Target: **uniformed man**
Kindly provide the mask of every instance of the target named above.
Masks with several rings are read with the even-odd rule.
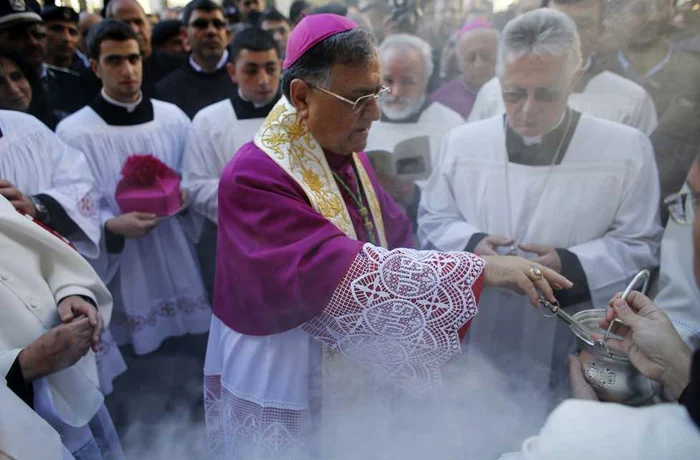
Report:
[[[74,70],[78,72],[86,68],[86,67],[76,53],[80,38],[79,29],[79,14],[69,7],[60,7],[53,5],[49,5],[42,9],[41,16],[45,25],[47,36],[47,41],[45,62],[50,65],[61,68]]]
[[[36,0],[0,0],[0,42],[25,58],[42,80],[42,85],[47,94],[51,109],[60,119],[80,109],[90,101],[96,92],[92,85],[77,72],[45,63],[47,52],[47,36],[46,27],[40,15],[40,9]]]

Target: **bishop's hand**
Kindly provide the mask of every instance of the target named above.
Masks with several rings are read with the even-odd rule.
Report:
[[[506,256],[485,256],[486,266],[484,270],[484,282],[486,286],[506,288],[528,296],[533,306],[539,307],[539,290],[549,302],[557,302],[552,289],[568,289],[573,287],[573,283],[558,273],[537,263],[520,257]]]

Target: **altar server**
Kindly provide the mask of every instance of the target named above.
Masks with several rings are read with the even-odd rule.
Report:
[[[231,97],[201,110],[194,119],[183,161],[184,173],[192,209],[207,219],[197,249],[205,284],[209,293],[213,292],[216,249],[216,232],[219,179],[227,163],[242,146],[251,141],[267,115],[279,98],[279,86],[281,70],[281,62],[275,40],[268,33],[257,28],[250,28],[237,34],[231,47],[232,63],[228,65],[229,77],[237,86]]]
[[[193,247],[194,230],[188,235],[186,228],[189,217],[174,215],[158,218],[155,214],[139,212],[122,213],[115,197],[115,192],[121,177],[121,170],[127,158],[134,154],[151,154],[172,170],[179,171],[190,123],[185,114],[175,106],[145,97],[141,93],[142,55],[135,33],[123,22],[107,20],[95,26],[88,37],[91,66],[104,85],[101,93],[91,104],[59,124],[57,132],[65,142],[84,152],[102,197],[101,206],[103,229],[103,241],[100,259],[94,264],[114,295],[116,308],[112,331],[119,344],[131,343],[138,355],[155,350],[166,337],[205,332],[208,328],[210,313]]]

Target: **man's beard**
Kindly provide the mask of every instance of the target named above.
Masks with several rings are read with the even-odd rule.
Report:
[[[425,101],[425,93],[418,101],[407,97],[397,96],[391,96],[391,95],[384,97],[381,103],[381,108],[384,115],[391,120],[403,120],[419,112]],[[388,105],[390,104],[398,104],[404,108],[396,109]]]

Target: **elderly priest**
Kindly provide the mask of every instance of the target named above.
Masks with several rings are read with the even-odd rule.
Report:
[[[562,13],[548,8],[529,13],[507,24],[500,39],[497,71],[503,83],[503,99],[508,114],[465,125],[449,133],[443,143],[442,164],[427,183],[419,212],[419,237],[424,247],[445,251],[466,250],[482,255],[513,253],[529,257],[573,280],[576,287],[558,296],[562,306],[573,310],[604,305],[639,270],[657,265],[661,229],[658,216],[659,185],[652,147],[645,135],[634,128],[585,115],[567,107],[567,100],[583,71],[579,39],[574,22]],[[553,376],[566,375],[565,358],[573,335],[555,321],[543,322],[540,312],[516,308],[528,299],[505,292],[489,292],[482,297],[482,315],[470,332],[468,352],[478,349],[507,370],[513,362],[531,362],[532,379],[545,389]]]
[[[366,395],[402,389],[419,394],[440,383],[440,367],[460,350],[460,339],[476,310],[482,285],[508,287],[528,294],[535,304],[538,290],[553,298],[552,288],[572,287],[568,280],[541,265],[518,258],[481,258],[465,252],[421,252],[405,248],[411,244],[411,226],[394,201],[380,188],[364,152],[371,123],[381,117],[377,99],[382,89],[377,52],[373,37],[347,18],[331,14],[307,16],[290,35],[282,80],[284,96],[272,110],[253,141],[243,146],[223,171],[219,189],[219,244],[213,317],[205,367],[205,399],[208,429],[214,456],[222,455],[227,459],[254,458],[297,458],[306,452],[315,438],[315,428],[325,427],[339,398],[357,407]]]

